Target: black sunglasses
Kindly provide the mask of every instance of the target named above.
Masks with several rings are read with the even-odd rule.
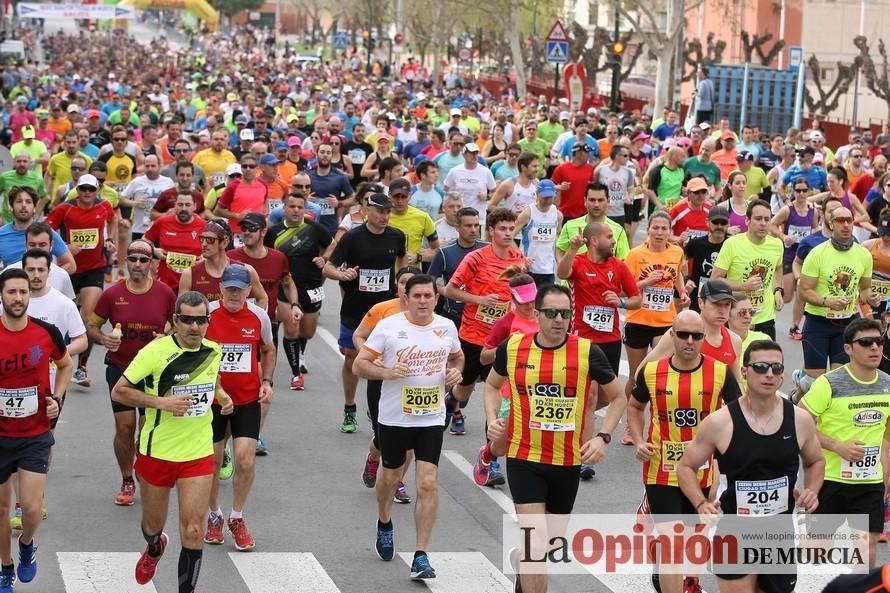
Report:
[[[572,314],[572,309],[564,309],[546,308],[544,309],[539,309],[539,312],[544,315],[548,319],[554,319],[559,316],[566,320],[571,318]]]
[[[853,343],[856,343],[863,347],[867,348],[873,346],[881,346],[883,343],[883,338],[880,336],[869,336],[852,340]]]
[[[728,225],[728,220],[720,219],[712,219],[714,220],[710,220],[710,223],[715,225],[722,226]]]
[[[681,340],[686,341],[691,337],[695,341],[700,341],[704,339],[705,335],[703,332],[694,332],[678,330],[674,332],[675,336]]]
[[[194,324],[203,325],[207,324],[209,321],[209,315],[192,315],[176,314],[179,321],[186,325],[190,325]]]
[[[127,256],[127,260],[132,263],[140,263],[145,264],[150,262],[151,258],[144,256],[140,257],[136,256]]]
[[[309,189],[311,188],[311,184],[298,184],[294,183],[293,185],[292,183],[292,188],[301,189]]]
[[[249,233],[258,232],[261,228],[260,226],[242,223],[241,226],[242,231]]]
[[[241,165],[242,169],[254,169],[258,166],[255,164],[243,164]]]
[[[772,370],[773,374],[777,376],[782,374],[785,368],[784,364],[780,363],[755,362],[747,365],[750,368],[757,374],[764,375],[770,370]]]

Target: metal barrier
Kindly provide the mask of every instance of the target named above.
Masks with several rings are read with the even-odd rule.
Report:
[[[730,120],[730,129],[739,130],[742,124],[756,125],[764,132],[785,132],[788,128],[799,124],[795,117],[800,114],[800,99],[802,91],[801,80],[797,70],[782,71],[752,65],[738,66],[716,65],[710,69],[716,92],[715,120],[726,118]]]

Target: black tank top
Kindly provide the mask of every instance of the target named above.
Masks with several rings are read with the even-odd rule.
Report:
[[[737,514],[736,485],[739,481],[761,481],[787,479],[787,513],[793,512],[795,506],[793,494],[793,489],[798,475],[800,450],[796,433],[795,417],[793,404],[788,400],[782,399],[783,420],[779,430],[771,435],[761,435],[751,429],[741,409],[741,400],[734,401],[727,405],[732,421],[733,431],[730,443],[724,453],[717,452],[715,456],[718,461],[720,470],[727,477],[727,488],[720,500],[722,511],[727,514]],[[742,506],[757,504],[757,500],[742,502]]]

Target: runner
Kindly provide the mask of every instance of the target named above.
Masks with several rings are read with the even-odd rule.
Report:
[[[517,176],[500,182],[491,198],[488,208],[492,209],[502,207],[510,209],[518,215],[526,209],[534,204],[536,200],[538,164],[538,158],[533,153],[522,153],[517,161],[519,172]],[[470,206],[476,207],[475,203]]]
[[[110,393],[130,363],[144,346],[166,332],[173,319],[175,294],[166,284],[154,281],[150,273],[154,247],[144,239],[132,241],[126,255],[128,277],[105,290],[101,295],[87,327],[90,339],[106,348],[106,380]],[[145,416],[144,409],[137,410],[112,399],[111,408],[114,415],[115,431],[113,447],[123,482],[114,504],[131,507],[135,501],[135,482],[133,478],[133,468],[136,452],[135,443]],[[121,336],[101,331],[107,320],[113,329],[120,324]]]
[[[444,289],[445,297],[465,302],[459,333],[465,358],[462,380],[446,397],[446,409],[454,415],[446,420],[446,425],[451,424],[450,433],[457,435],[465,434],[464,415],[457,408],[460,402],[468,401],[478,381],[484,381],[492,365],[481,364],[480,355],[486,339],[496,321],[508,312],[510,300],[508,279],[525,268],[526,259],[514,246],[516,214],[504,208],[493,211],[486,221],[491,244],[466,255]]]
[[[872,289],[881,297],[881,304],[873,310],[874,319],[880,319],[881,315],[889,309],[890,297],[890,210],[881,216],[878,227],[877,238],[868,240],[862,244],[872,255],[873,263]]]
[[[728,326],[731,331],[738,335],[741,340],[741,346],[740,351],[743,355],[751,343],[758,340],[769,340],[770,338],[764,333],[752,330],[751,328],[754,311],[750,298],[746,293],[734,293],[734,300],[732,303]],[[747,382],[743,378],[739,382],[743,393],[747,388]]]
[[[672,240],[684,247],[690,240],[708,235],[709,230],[708,217],[711,207],[708,201],[709,197],[709,187],[706,181],[700,177],[696,177],[689,180],[686,185],[686,193],[687,197],[681,200],[669,211],[672,221]]]
[[[609,154],[610,162],[606,165],[600,166],[595,173],[595,181],[607,187],[608,191],[609,204],[607,212],[607,217],[615,222],[624,226],[625,230],[629,229],[631,221],[627,214],[632,214],[633,197],[632,193],[636,180],[633,169],[629,164],[630,153],[629,148],[616,143],[610,149]]]
[[[406,178],[397,178],[391,182],[388,188],[388,195],[393,205],[393,210],[389,220],[388,225],[402,231],[406,237],[406,246],[409,264],[421,266],[421,262],[431,262],[433,252],[440,247],[437,232],[433,221],[427,213],[409,204],[411,192],[411,184]],[[425,243],[427,248],[421,249]]]
[[[709,280],[719,253],[727,237],[726,230],[728,226],[728,212],[724,207],[719,206],[711,209],[708,214],[708,232],[706,236],[698,237],[689,240],[684,246],[684,268],[687,274],[686,287],[690,297],[690,308],[700,313],[698,294],[700,285]]]
[[[636,459],[642,463],[646,502],[654,519],[658,533],[673,536],[681,515],[693,515],[695,511],[678,486],[676,468],[685,448],[694,437],[701,421],[726,403],[737,400],[741,395],[732,371],[728,366],[701,353],[706,328],[699,312],[681,311],[674,320],[670,337],[674,344],[674,353],[669,357],[647,363],[636,378],[628,408],[628,423],[634,443]],[[668,573],[659,568],[659,584],[663,593],[701,592],[697,577]],[[715,491],[712,459],[699,466],[698,477],[702,494],[713,500],[709,490]],[[648,435],[644,440],[643,433],[646,408],[651,404]]]
[[[816,493],[820,490],[825,463],[820,451],[813,420],[805,411],[794,406],[776,393],[782,383],[784,367],[781,347],[773,341],[754,341],[743,356],[743,372],[748,384],[746,395],[711,414],[701,422],[695,437],[681,457],[677,471],[679,486],[703,521],[712,521],[720,515],[750,514],[755,511],[764,516],[787,514],[789,529],[793,529],[791,515],[797,505],[810,514],[820,505]],[[749,574],[716,574],[720,592],[755,593],[762,591],[789,593],[795,590],[797,574]],[[720,470],[727,477],[727,486],[717,502],[702,495],[698,469],[713,456],[717,460]],[[739,496],[744,492],[764,492],[767,503],[752,508],[748,497]],[[804,472],[802,489],[795,488],[801,460]]]
[[[769,204],[763,200],[755,199],[749,203],[746,214],[747,230],[726,240],[721,249],[711,275],[711,279],[725,279],[730,288],[748,294],[754,306],[755,314],[753,321],[753,329],[767,334],[771,339],[775,339],[775,315],[784,307],[784,290],[782,286],[783,254],[783,242],[768,233],[771,216]]]
[[[73,202],[65,202],[55,206],[46,219],[47,224],[57,230],[63,230],[67,244],[76,261],[77,268],[71,279],[73,287],[78,298],[82,319],[88,324],[104,286],[104,272],[106,265],[103,247],[115,243],[110,238],[117,227],[117,216],[108,201],[96,201],[99,183],[93,175],[87,174],[80,177],[77,187],[77,199]],[[81,386],[89,387],[90,383],[87,372],[87,363],[91,349],[91,345],[80,354],[73,381]]]
[[[5,224],[0,230],[0,260],[6,265],[21,261],[22,255],[26,250],[27,233],[33,223],[35,216],[35,207],[39,198],[37,192],[27,186],[8,191],[6,196],[12,216],[12,222]],[[73,274],[76,270],[76,263],[73,255],[59,233],[52,229],[47,229],[51,236],[50,244],[51,248],[51,253],[56,259],[57,264],[68,274]]]
[[[269,187],[257,178],[257,170],[258,164],[257,157],[250,153],[246,153],[239,159],[243,177],[227,184],[225,189],[213,209],[214,215],[227,219],[234,235],[234,244],[236,248],[242,246],[240,221],[249,212],[262,213],[265,217],[269,213],[267,200]]]
[[[146,409],[146,421],[141,429],[135,467],[142,494],[141,531],[148,545],[135,566],[135,578],[138,584],[146,584],[152,579],[169,540],[163,530],[167,515],[170,492],[175,485],[178,492],[179,523],[182,546],[178,566],[178,593],[194,593],[202,561],[202,523],[215,477],[211,404],[216,401],[225,415],[233,411],[233,401],[219,386],[219,373],[222,355],[219,345],[204,338],[208,328],[209,304],[205,296],[192,290],[180,294],[175,303],[174,334],[150,342],[140,350],[112,389],[112,399],[120,404]]]
[[[462,208],[456,213],[457,240],[450,245],[440,248],[434,256],[428,273],[437,279],[439,295],[437,306],[437,313],[451,319],[459,329],[465,304],[461,301],[449,299],[445,294],[445,288],[462,261],[470,253],[483,247],[487,244],[479,240],[480,230],[478,212],[472,208]]]
[[[403,232],[387,226],[394,205],[384,193],[375,193],[368,197],[368,218],[365,223],[347,232],[339,242],[330,258],[324,265],[323,276],[339,281],[344,292],[340,313],[340,330],[338,343],[344,356],[342,376],[345,403],[343,421],[340,427],[341,432],[354,433],[357,429],[355,395],[358,378],[352,371],[357,352],[352,341],[352,335],[362,318],[374,304],[389,299],[395,294],[393,272],[407,264],[405,236]]]
[[[444,179],[444,188],[445,192],[454,191],[461,195],[464,206],[476,208],[480,215],[480,224],[486,227],[486,216],[489,200],[496,187],[493,175],[489,169],[478,162],[479,148],[475,143],[471,142],[463,146],[463,162],[454,167],[449,169]],[[442,156],[437,160],[440,171],[440,179],[445,170],[441,164]],[[455,144],[454,139],[451,146]]]
[[[160,261],[158,271],[158,279],[174,291],[178,289],[182,273],[193,266],[202,253],[202,246],[200,235],[208,222],[195,215],[195,200],[193,192],[179,192],[175,198],[173,216],[163,216],[157,219],[142,237],[154,245],[156,254]]]
[[[551,531],[533,516],[567,516],[572,512],[579,485],[581,462],[595,464],[603,458],[614,430],[626,407],[621,388],[602,351],[588,340],[567,333],[572,315],[570,292],[565,287],[550,285],[541,288],[536,294],[535,309],[540,331],[532,335],[515,334],[499,346],[484,388],[484,399],[488,438],[494,443],[505,439],[508,444],[506,462],[507,476],[520,527],[534,527],[532,546],[542,548],[552,537],[564,535],[557,528]],[[547,575],[527,561],[514,548],[509,555],[517,574],[517,590],[533,593],[544,593],[547,589]],[[597,399],[591,392],[591,381],[596,381],[604,391],[609,404],[598,433],[590,439]],[[510,408],[506,419],[498,418],[505,384],[510,391]],[[566,360],[565,365],[556,365],[554,360]],[[526,386],[532,386],[534,391],[529,393]]]
[[[885,474],[883,468],[887,452],[882,450],[889,415],[875,409],[890,408],[890,376],[879,370],[883,348],[883,329],[880,322],[861,318],[849,323],[844,331],[844,349],[849,358],[848,363],[817,378],[800,402],[800,406],[810,413],[816,421],[817,435],[825,457],[824,483],[818,493],[819,507],[816,513],[847,516],[857,514],[868,516],[868,538],[869,568],[875,568],[878,541],[884,525]],[[815,533],[833,534],[840,526],[835,518],[814,521]]]
[[[226,524],[235,541],[235,548],[240,551],[249,551],[255,548],[255,541],[244,521],[242,513],[255,477],[255,462],[257,443],[261,427],[261,404],[271,404],[276,351],[272,336],[270,319],[264,310],[246,300],[251,287],[251,274],[246,266],[233,263],[226,267],[220,282],[224,298],[209,304],[209,325],[206,335],[207,339],[219,343],[222,353],[219,378],[221,388],[232,398],[235,407],[230,413],[215,404],[211,407],[213,414],[213,445],[216,469],[220,470],[228,436],[232,436],[234,465],[233,506]],[[204,543],[219,545],[224,543],[223,516],[219,503],[219,480],[212,480],[209,502],[209,512]]]
[[[545,179],[538,183],[535,203],[521,211],[517,217],[516,228],[521,234],[521,246],[524,254],[529,262],[529,273],[534,279],[537,286],[553,283],[556,268],[555,249],[555,242],[560,233],[563,221],[563,215],[553,203],[557,190],[552,181]]]
[[[57,235],[45,222],[34,222],[28,227],[25,237],[25,245],[27,250],[40,250],[52,254],[53,250],[52,236]],[[69,274],[62,268],[54,263],[51,263],[46,283],[50,287],[55,289],[61,293],[69,300],[73,302],[75,297]],[[22,268],[21,260],[15,262],[11,262],[5,267]]]
[[[375,549],[378,556],[385,561],[392,560],[395,551],[391,513],[392,500],[409,450],[415,451],[418,498],[416,509],[416,549],[410,572],[411,578],[417,580],[437,577],[426,554],[438,508],[437,477],[445,419],[444,392],[460,380],[464,359],[454,323],[434,314],[434,308],[437,295],[435,280],[430,276],[421,274],[409,279],[405,288],[406,311],[380,321],[370,335],[355,360],[355,373],[367,379],[382,380],[379,419],[379,431],[383,471],[376,484],[378,507],[377,531]],[[382,365],[375,364],[375,360],[382,357]]]
[[[187,161],[183,163],[175,163],[175,186],[165,190],[159,194],[150,211],[150,217],[153,221],[158,219],[175,207],[176,199],[180,192],[192,194],[195,204],[195,213],[203,218],[209,214],[204,207],[204,193],[195,187],[195,166]]]
[[[22,532],[18,539],[19,563],[15,571],[11,551],[11,527],[8,521],[0,519],[0,589],[12,592],[16,577],[26,584],[34,579],[37,571],[35,533],[42,519],[42,504],[52,445],[55,441],[51,429],[51,422],[58,417],[73,370],[73,366],[60,332],[55,326],[27,315],[30,298],[29,275],[21,269],[9,269],[0,274],[0,298],[3,314],[0,326],[0,349],[5,363],[0,374],[0,386],[5,396],[0,418],[0,517],[8,517],[13,497],[11,475],[17,473],[22,510]],[[55,387],[50,386],[50,364],[56,364]]]
[[[622,261],[627,257],[629,250],[629,242],[627,234],[623,226],[613,221],[606,216],[608,208],[608,188],[597,182],[592,182],[587,185],[584,205],[587,209],[587,215],[565,221],[556,244],[557,254],[557,260],[562,259],[568,249],[569,243],[572,236],[582,233],[588,224],[595,222],[604,223],[612,229],[615,242],[615,249],[614,256]],[[580,255],[586,252],[586,246],[582,246],[579,250]]]

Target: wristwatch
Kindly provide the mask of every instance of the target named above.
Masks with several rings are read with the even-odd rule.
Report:
[[[595,435],[596,437],[600,437],[604,442],[604,443],[608,445],[612,439],[612,438],[611,434],[602,432],[600,432]]]
[[[267,383],[271,386],[269,387],[274,387],[274,384],[272,380],[267,378],[265,378],[261,380],[263,383]]]

